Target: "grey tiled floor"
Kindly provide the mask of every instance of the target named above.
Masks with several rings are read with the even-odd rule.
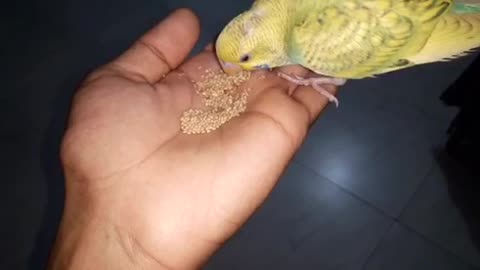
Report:
[[[340,108],[329,107],[313,127],[303,146],[267,201],[249,221],[209,262],[205,269],[251,269],[420,270],[441,269],[449,270],[480,269],[480,224],[475,196],[480,189],[471,188],[470,176],[449,161],[441,152],[446,136],[445,132],[456,111],[443,105],[438,97],[473,59],[473,55],[453,62],[419,67],[370,79],[349,82],[340,92]],[[63,181],[57,158],[58,144],[72,93],[86,72],[121,52],[138,36],[174,8],[184,6],[193,8],[202,19],[203,33],[196,51],[208,43],[229,19],[248,5],[249,1],[157,1],[149,0],[93,1],[54,1],[46,5],[31,0],[32,8],[17,14],[9,23],[18,30],[7,33],[17,33],[3,44],[7,69],[6,98],[1,97],[0,102],[9,112],[1,117],[8,128],[2,135],[2,164],[14,163],[5,167],[6,175],[0,201],[4,207],[0,232],[4,235],[0,255],[0,269],[40,269],[54,235],[62,205]],[[215,12],[213,7],[219,8],[222,12]]]

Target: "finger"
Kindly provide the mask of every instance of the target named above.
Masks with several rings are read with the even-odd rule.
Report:
[[[311,124],[317,119],[319,115],[330,103],[328,99],[324,96],[313,89],[313,88],[305,86],[300,86],[294,92],[291,97],[299,103],[305,107],[308,112],[309,116],[309,123]],[[338,91],[338,87],[331,85],[325,85],[324,88],[328,91],[334,94]]]
[[[247,87],[253,90],[250,96],[253,98],[265,91],[272,89],[285,95],[290,95],[291,92],[299,86],[295,84],[278,76],[279,72],[286,74],[293,75],[297,75],[302,77],[308,74],[308,70],[298,65],[292,65],[290,66],[282,67],[274,70],[274,71],[259,70],[252,73],[250,79],[246,84]]]
[[[210,43],[203,49],[206,51],[213,52],[214,47],[213,44],[214,43]]]
[[[177,71],[181,73],[186,75],[185,77],[191,80],[191,82],[196,82],[204,80],[203,76],[205,75],[207,71],[215,72],[219,72],[221,69],[215,55],[211,51],[205,50],[195,56],[191,58],[180,66]]]
[[[216,58],[211,51],[202,51],[185,62],[176,69],[170,73],[163,79],[154,84],[157,91],[166,91],[172,93],[176,99],[170,101],[176,104],[177,109],[183,111],[189,108],[204,108],[205,106],[202,100],[202,96],[195,92],[196,86],[194,85],[198,82],[204,81],[207,71],[212,72],[217,72],[221,70]]]
[[[159,80],[182,62],[193,48],[199,36],[199,23],[198,19],[193,12],[187,9],[180,9],[173,12],[159,24],[149,31],[135,43],[122,55],[112,63],[112,68],[120,69],[119,71],[137,79],[153,83]]]
[[[306,75],[309,74],[309,70],[299,65],[291,65],[293,66],[289,66],[283,67],[278,69],[277,73],[280,72],[289,75],[296,75],[302,77],[308,76]],[[289,94],[293,92],[293,91],[299,87],[295,84],[286,80],[282,79],[288,86],[288,92]]]
[[[309,122],[312,123],[318,116],[321,112],[329,103],[327,98],[316,91],[310,86],[299,86],[293,83],[289,83],[289,94],[292,93],[291,97],[305,107],[309,114]],[[314,77],[319,75],[299,66],[290,66],[281,69],[278,71],[290,75],[297,75],[301,77]],[[331,93],[335,93],[339,89],[335,86],[331,85],[324,85],[325,89]]]
[[[298,86],[283,79],[283,85],[290,85],[289,90],[293,88],[295,90],[292,95],[288,94],[284,88],[277,88],[267,89],[256,98],[250,105],[249,110],[263,115],[267,115],[282,127],[285,132],[291,140],[292,149],[294,149],[300,144],[307,132],[309,127],[318,117],[321,112],[328,104],[328,100],[322,95],[309,86]],[[296,66],[292,66],[279,69],[278,72],[282,72],[291,75],[297,75],[302,77],[319,76],[303,68]],[[326,88],[334,94],[337,89],[333,85],[327,85]]]

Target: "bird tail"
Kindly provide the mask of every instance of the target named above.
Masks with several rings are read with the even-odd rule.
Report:
[[[449,14],[441,18],[435,28],[422,50],[415,55],[408,57],[410,61],[416,64],[422,64],[440,61],[448,61],[468,54],[473,50],[479,47],[480,45],[480,7],[476,7],[479,11],[460,14]]]
[[[480,0],[461,0],[463,1],[458,1],[455,3],[452,11],[456,14],[475,13],[480,13]]]

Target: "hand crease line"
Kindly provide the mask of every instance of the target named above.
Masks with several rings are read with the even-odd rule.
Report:
[[[138,44],[146,47],[152,54],[156,56],[158,60],[165,64],[168,70],[164,73],[167,74],[173,69],[169,63],[164,53],[159,50],[158,48],[147,42],[143,40],[139,40],[141,41],[138,41]]]
[[[278,127],[281,131],[288,139],[292,150],[294,150],[295,149],[297,144],[295,139],[293,135],[285,129],[285,128],[280,122],[269,115],[263,112],[254,110],[255,111],[249,111],[245,113],[247,114],[251,114],[256,115],[265,119],[267,119],[271,120],[274,124],[274,125]]]

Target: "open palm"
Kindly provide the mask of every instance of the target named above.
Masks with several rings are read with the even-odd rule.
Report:
[[[62,155],[67,181],[67,201],[60,235],[67,234],[65,227],[79,219],[112,228],[119,234],[118,241],[134,254],[139,251],[146,259],[173,269],[185,269],[198,267],[227,239],[242,225],[267,196],[306,135],[308,128],[329,101],[308,87],[298,87],[292,95],[287,94],[294,86],[271,73],[253,73],[246,86],[252,88],[246,112],[209,134],[187,135],[180,131],[180,118],[183,112],[192,106],[200,104],[200,98],[195,92],[191,81],[198,81],[204,71],[197,67],[219,69],[214,53],[208,49],[192,59],[182,63],[198,38],[199,28],[197,18],[189,10],[178,10],[144,36],[119,58],[94,72],[88,77],[75,97],[68,128],[62,146]],[[305,75],[307,71],[294,67],[284,71]]]

